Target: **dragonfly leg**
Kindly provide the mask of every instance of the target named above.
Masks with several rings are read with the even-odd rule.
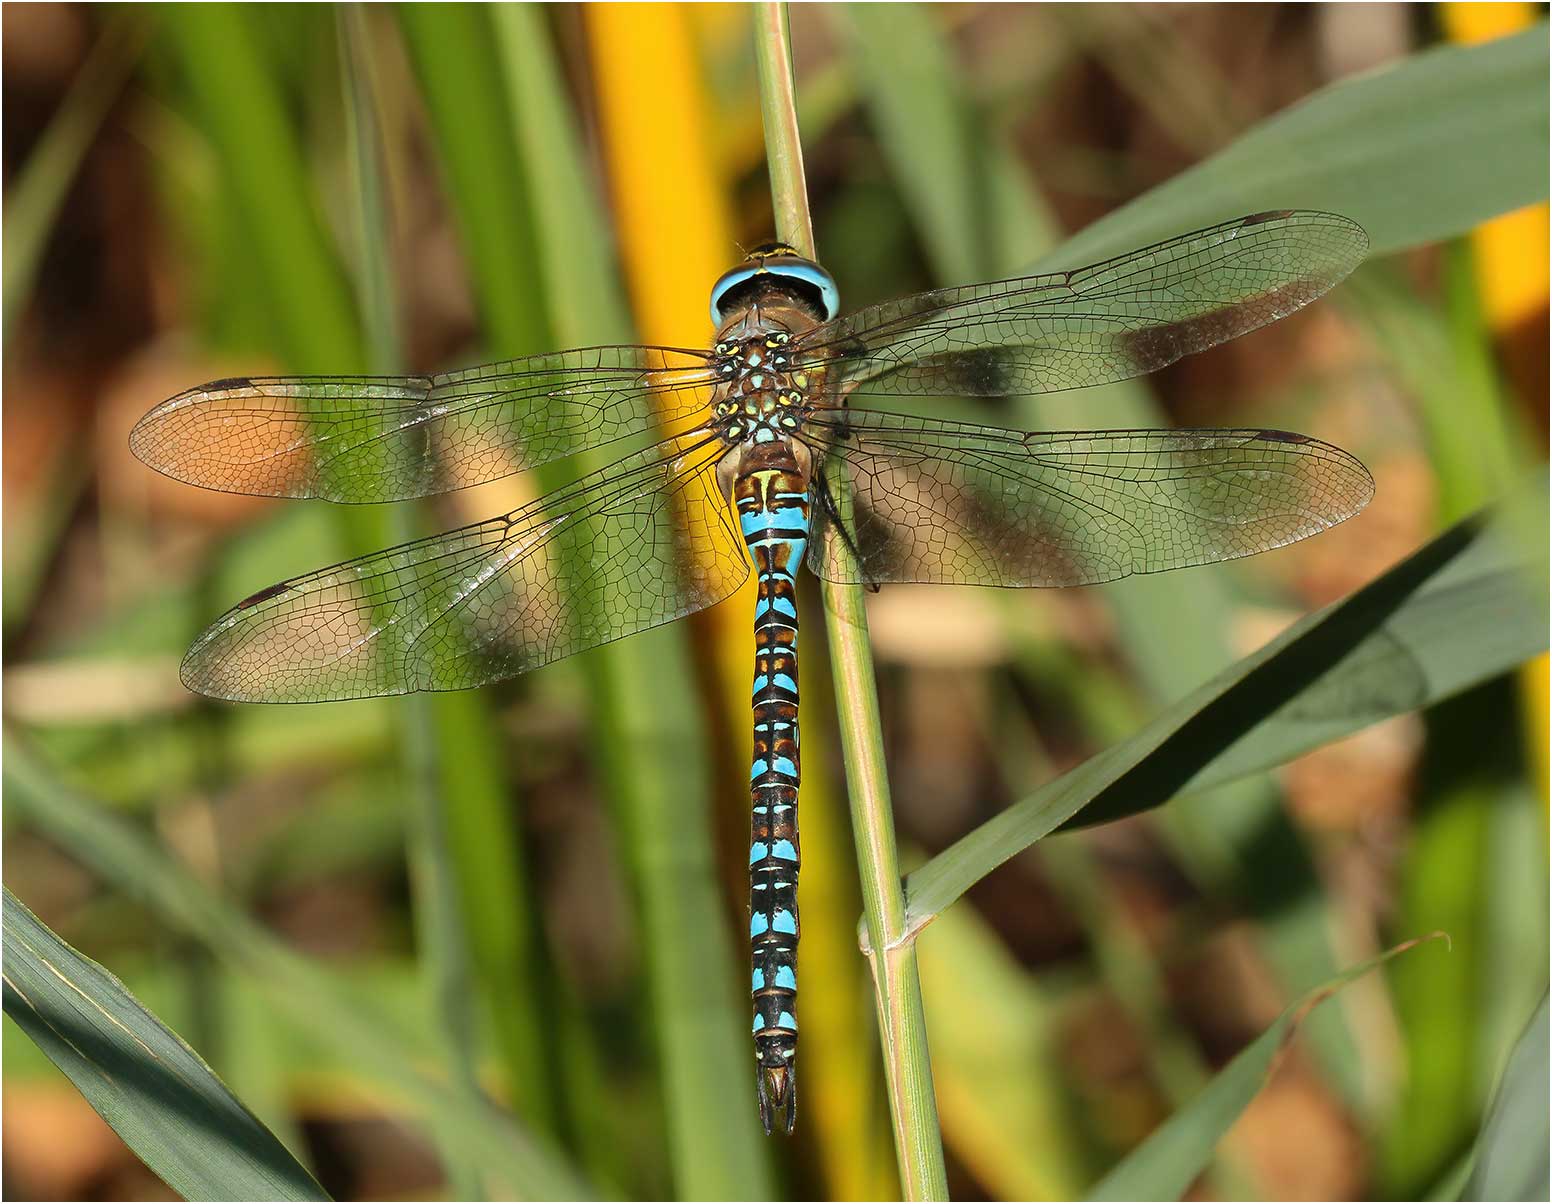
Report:
[[[841,514],[827,479],[827,465],[821,460],[813,478],[817,499],[828,520],[839,533],[843,542],[859,571],[865,574],[866,568],[850,524]],[[880,583],[868,577],[864,583],[869,592],[878,593],[881,587]]]

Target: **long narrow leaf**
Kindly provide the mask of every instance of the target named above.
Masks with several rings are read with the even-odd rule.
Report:
[[[492,753],[493,741],[480,739],[483,708],[476,697],[412,695],[389,703],[401,730],[400,754],[411,827],[408,848],[419,959],[454,1084],[474,1100],[481,1099],[476,1007],[477,983],[470,937],[473,914],[459,888],[491,862],[457,858],[449,833],[458,808],[468,820],[482,803],[488,823],[476,847],[500,850],[502,831],[500,773]],[[363,10],[356,8],[335,15],[341,54],[342,97],[356,202],[354,214],[359,253],[355,280],[370,370],[384,374],[404,372],[392,256],[394,241],[386,177],[388,148],[383,139],[374,91],[371,29]],[[421,505],[411,500],[393,508],[388,529],[394,542],[407,542],[421,534]],[[452,1195],[479,1199],[484,1191],[480,1178],[453,1156],[446,1157],[445,1178]],[[523,1111],[529,1123],[542,1127],[543,1112],[531,1106]],[[439,733],[462,733],[456,745],[438,740]],[[459,790],[465,784],[495,783],[492,789]],[[455,763],[463,773],[449,773]]]
[[[554,1150],[492,1107],[453,1089],[418,1067],[427,1054],[422,1037],[394,1023],[372,999],[289,950],[255,922],[206,887],[139,832],[96,802],[62,786],[28,749],[7,737],[3,747],[4,791],[8,815],[50,838],[114,885],[140,899],[168,926],[197,940],[295,1022],[327,1043],[362,1074],[390,1089],[447,1147],[459,1149],[461,1159],[489,1177],[494,1189],[531,1198],[580,1198],[592,1194]]]
[[[85,1098],[148,1167],[184,1198],[216,1200],[322,1200],[330,1198],[273,1134],[238,1100],[197,1053],[137,1000],[119,979],[60,939],[6,888],[3,897],[4,963],[4,1010],[73,1082]]]
[[[295,371],[342,372],[357,370],[364,360],[354,308],[335,250],[324,230],[298,141],[272,64],[266,60],[264,42],[251,27],[257,11],[227,5],[191,5],[179,10],[167,27],[189,81],[201,123],[208,133],[242,236],[251,241],[258,277],[243,284],[261,292],[282,357]]]
[[[1552,1121],[1549,1115],[1549,1013],[1546,993],[1514,1048],[1478,1142],[1474,1163],[1462,1200],[1545,1200],[1549,1194],[1548,1136]]]
[[[1464,232],[1485,219],[1548,196],[1548,42],[1545,24],[1523,34],[1478,46],[1441,48],[1418,54],[1395,66],[1337,82],[1265,122],[1221,152],[1093,224],[1061,248],[1061,262],[1089,262],[1225,216],[1271,208],[1316,208],[1342,213],[1368,230],[1374,256]]]
[[[1087,809],[1083,820],[1111,819],[1158,806],[1180,792],[1245,740],[1258,739],[1262,723],[1288,723],[1306,690],[1321,690],[1345,672],[1363,676],[1377,663],[1392,663],[1406,675],[1406,694],[1378,689],[1347,712],[1345,731],[1352,731],[1398,711],[1423,706],[1507,670],[1546,646],[1545,601],[1538,601],[1527,562],[1485,540],[1481,517],[1455,526],[1351,597],[1310,616],[1168,709],[1132,737],[1095,756],[969,834],[910,876],[908,882],[912,928],[919,928],[997,865]],[[1441,605],[1456,623],[1440,622]],[[1490,638],[1481,630],[1486,622],[1495,628]],[[1398,644],[1407,655],[1390,660]],[[1420,630],[1431,634],[1426,643],[1416,640]],[[1333,722],[1328,739],[1340,733]]]

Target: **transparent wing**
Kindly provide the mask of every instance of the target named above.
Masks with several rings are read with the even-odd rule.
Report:
[[[231,378],[190,389],[156,406],[132,429],[131,449],[146,464],[182,482],[228,492],[352,502],[381,502],[423,496],[489,481],[690,416],[706,404],[712,376],[701,353],[659,347],[614,346],[544,354],[432,377],[311,376]]]
[[[1346,218],[1325,213],[1288,211],[1239,218],[1078,270],[929,292],[877,305],[822,325],[795,342],[797,354],[831,359],[826,386],[836,394],[858,391],[875,395],[1000,396],[1042,393],[1107,383],[1143,374],[1277,320],[1315,300],[1344,278],[1365,256],[1369,241],[1361,228]]]
[[[822,504],[815,507],[809,566],[822,577],[868,584],[905,581],[1008,586],[1061,586],[1091,583],[1250,555],[1315,534],[1359,512],[1372,496],[1373,483],[1363,464],[1339,448],[1302,436],[1269,430],[1185,430],[1030,433],[868,412],[812,416],[801,437],[823,455],[821,477],[828,485],[842,466],[851,489],[832,488],[843,530]]]
[[[667,440],[506,515],[366,556],[272,586],[238,604],[200,636],[183,661],[182,678],[191,689],[215,697],[248,702],[309,702],[471,687],[510,677],[565,656],[705,609],[734,591],[749,573],[743,546],[714,482],[714,465],[724,447],[705,438]]]

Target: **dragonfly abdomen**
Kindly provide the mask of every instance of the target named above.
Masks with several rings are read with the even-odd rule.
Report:
[[[778,1118],[789,1133],[795,1121],[796,963],[799,923],[796,893],[800,858],[797,813],[800,775],[798,702],[796,573],[805,552],[809,526],[809,503],[805,479],[786,447],[766,445],[753,459],[780,467],[756,467],[740,473],[733,490],[742,532],[756,570],[758,588],[754,623],[755,667],[752,697],[754,737],[751,771],[750,926],[754,1033],[761,1118],[768,1133]]]

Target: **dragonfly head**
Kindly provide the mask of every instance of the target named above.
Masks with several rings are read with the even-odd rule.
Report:
[[[753,248],[742,262],[724,273],[713,286],[710,309],[713,322],[719,329],[740,310],[762,302],[777,302],[793,305],[809,313],[818,321],[829,321],[839,312],[839,296],[833,277],[817,263],[802,256],[791,246],[780,243],[767,243]]]

